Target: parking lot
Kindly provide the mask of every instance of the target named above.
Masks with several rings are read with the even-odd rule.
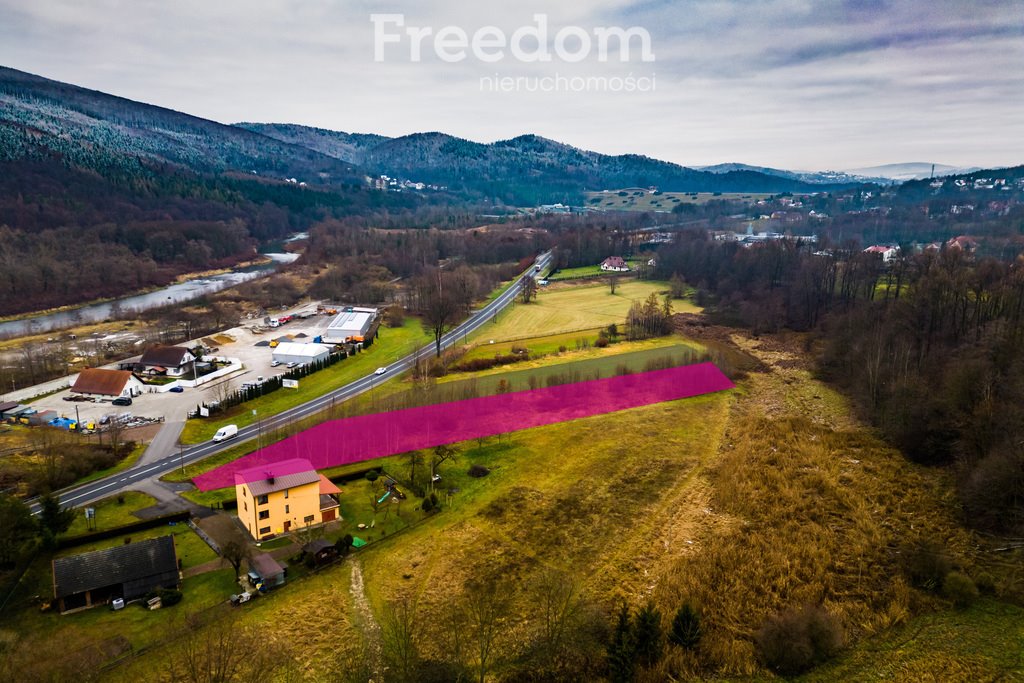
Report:
[[[188,412],[201,403],[210,402],[227,392],[238,388],[244,383],[286,373],[285,364],[273,368],[271,341],[311,342],[327,328],[333,316],[324,314],[316,314],[305,318],[296,317],[288,323],[276,328],[267,327],[261,320],[253,320],[219,333],[196,339],[184,345],[190,347],[201,343],[214,350],[209,355],[240,359],[243,370],[195,388],[185,387],[182,392],[147,393],[132,399],[131,406],[115,406],[106,398],[99,402],[88,401],[72,402],[63,399],[72,393],[67,389],[34,401],[32,406],[40,411],[53,410],[62,416],[80,420],[84,423],[100,420],[103,416],[130,413],[134,416],[165,419],[169,421],[185,420]],[[273,313],[275,318],[312,312],[316,309],[316,304],[306,304],[289,310]],[[105,367],[116,369],[119,364],[115,363]]]

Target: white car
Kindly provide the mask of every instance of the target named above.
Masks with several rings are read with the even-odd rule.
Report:
[[[387,371],[387,367],[380,367],[375,370],[374,374],[377,375],[382,375],[386,373]]]

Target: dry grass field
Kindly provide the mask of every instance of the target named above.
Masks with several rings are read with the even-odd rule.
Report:
[[[661,610],[665,626],[680,603],[691,601],[702,615],[703,638],[695,653],[671,647],[657,666],[639,673],[641,682],[712,676],[727,679],[774,679],[758,653],[754,635],[769,616],[794,605],[821,604],[842,626],[847,647],[836,659],[808,675],[808,680],[989,680],[1022,676],[1020,609],[989,598],[965,611],[955,611],[942,598],[913,589],[903,577],[900,553],[916,538],[940,540],[958,568],[972,574],[988,567],[978,539],[959,526],[949,476],[908,462],[855,419],[845,399],[813,377],[797,343],[732,334],[732,351],[758,360],[734,391],[662,404],[460,444],[458,457],[440,466],[442,512],[396,534],[370,533],[372,542],[354,558],[231,613],[234,626],[259,629],[289,664],[289,673],[308,680],[365,680],[381,667],[381,650],[397,599],[413,604],[420,654],[431,661],[451,659],[454,651],[446,621],[452,606],[480,593],[483,584],[503,603],[487,680],[499,680],[521,666],[542,630],[545,592],[552,575],[566,577],[579,592],[590,627],[608,628],[619,605],[653,603]],[[111,673],[114,680],[129,680],[156,669],[182,645],[152,651]],[[410,460],[404,455],[383,460],[384,467],[401,478]],[[491,474],[479,479],[466,474],[471,465],[485,465]],[[465,651],[462,660],[472,669],[480,657]]]

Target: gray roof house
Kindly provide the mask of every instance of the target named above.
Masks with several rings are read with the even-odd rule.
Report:
[[[62,613],[108,603],[117,597],[127,601],[138,599],[157,588],[175,588],[181,583],[173,536],[168,535],[72,556],[55,558],[53,562],[54,596]]]

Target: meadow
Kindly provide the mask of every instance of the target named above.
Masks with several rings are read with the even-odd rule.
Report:
[[[610,293],[610,287],[604,283],[568,284],[555,284],[539,288],[537,299],[529,304],[518,302],[498,316],[496,321],[487,324],[468,337],[467,341],[484,343],[520,340],[542,336],[590,331],[613,324],[623,326],[632,301],[643,301],[653,292],[661,298],[669,289],[667,282],[627,280],[618,285],[614,294]],[[701,310],[688,301],[675,299],[673,306],[676,312],[697,312]]]
[[[997,598],[1021,590],[1012,565],[995,563],[981,540],[960,526],[952,484],[946,473],[912,464],[859,422],[845,398],[814,377],[797,340],[731,334],[730,354],[751,360],[734,391],[637,408],[455,445],[458,454],[439,466],[436,489],[442,512],[426,515],[403,503],[401,520],[376,518],[370,544],[341,563],[300,580],[225,617],[231,629],[258,633],[295,675],[311,680],[364,680],[380,672],[393,655],[396,609],[411,606],[418,657],[425,670],[480,674],[480,655],[452,638],[453,605],[479,604],[481,595],[493,595],[501,616],[484,678],[494,680],[536,669],[553,579],[571,585],[579,616],[572,639],[582,658],[574,662],[598,679],[607,636],[619,606],[655,605],[665,628],[679,605],[690,602],[700,612],[703,637],[694,651],[668,646],[664,659],[638,672],[641,682],[711,676],[728,680],[775,679],[757,648],[757,632],[775,613],[804,605],[821,605],[841,626],[845,648],[831,661],[805,675],[804,680],[982,680],[1022,676],[1020,609]],[[553,373],[594,363],[592,371],[705,348],[682,337],[577,350],[558,315],[529,318],[544,302],[516,307],[519,322],[541,332],[522,344],[548,352],[543,357],[484,373],[459,373],[436,381],[436,388],[483,391],[490,382],[528,381],[530,373]],[[900,557],[909,543],[939,538],[956,568],[973,576],[994,574],[994,595],[960,611],[940,596],[911,586]],[[110,671],[111,680],[139,679],[183,652],[180,640]],[[405,485],[416,466],[421,487],[432,452],[395,455],[375,462]],[[342,510],[348,525],[374,520],[364,480],[350,484]],[[361,397],[355,410],[378,408],[408,389],[407,382],[391,381],[377,397]],[[509,324],[470,353],[493,353],[515,326]],[[562,303],[586,291],[592,302],[608,288],[570,287]],[[217,634],[216,624],[196,633]]]

